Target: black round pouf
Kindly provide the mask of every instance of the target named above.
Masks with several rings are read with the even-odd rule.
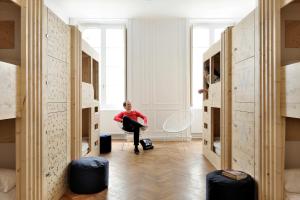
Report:
[[[206,177],[206,200],[255,200],[255,183],[254,179],[250,176],[248,174],[248,177],[242,180],[234,180],[226,177],[222,175],[222,170],[218,170],[208,174]]]
[[[101,134],[100,137],[100,153],[107,153],[111,152],[111,135],[107,134]]]
[[[78,194],[91,194],[100,192],[108,187],[109,173],[109,163],[106,159],[99,157],[85,157],[78,160],[75,160],[71,162],[70,166],[69,183],[71,191]]]

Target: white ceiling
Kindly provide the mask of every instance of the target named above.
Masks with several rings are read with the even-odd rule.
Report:
[[[255,6],[256,0],[44,0],[50,9],[65,19],[70,18],[78,18],[82,19],[91,18],[119,19],[136,18],[150,18],[173,17],[212,19],[240,19],[250,12]]]

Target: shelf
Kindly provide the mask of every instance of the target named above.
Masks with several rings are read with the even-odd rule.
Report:
[[[93,80],[94,94],[94,98],[95,100],[99,100],[99,64],[97,60],[93,59],[93,69],[92,73],[93,75]]]
[[[211,121],[212,125],[211,130],[211,150],[216,153],[216,148],[215,150],[214,144],[215,142],[220,141],[220,112],[220,108],[213,108],[212,106],[211,111]]]
[[[91,127],[92,119],[91,112],[91,108],[84,108],[86,109],[82,109],[82,143],[84,150],[83,152],[86,154],[88,154],[91,150],[91,136],[92,132]]]
[[[211,62],[211,84],[213,84],[220,81],[221,74],[220,67],[221,63],[220,62],[220,52],[218,52],[218,53],[213,56],[212,55]]]

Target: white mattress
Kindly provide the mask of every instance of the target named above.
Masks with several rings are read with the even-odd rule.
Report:
[[[0,192],[0,199],[3,200],[15,200],[16,198],[16,189],[14,186],[14,188],[10,190],[10,191],[6,193]]]
[[[300,194],[294,193],[290,193],[286,192],[285,195],[285,200],[300,200]]]
[[[89,149],[89,147],[88,138],[82,138],[82,153],[83,155],[88,153]]]

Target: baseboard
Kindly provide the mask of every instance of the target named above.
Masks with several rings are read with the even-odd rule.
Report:
[[[188,135],[189,136],[183,135],[183,138],[181,134],[172,134],[174,133],[167,134],[161,135],[163,134],[146,133],[141,136],[141,138],[149,138],[153,141],[189,141],[193,138],[192,137]],[[111,134],[113,140],[122,140],[126,139],[124,134]]]
[[[191,136],[192,134],[192,139],[202,139],[203,134],[201,133],[192,133]]]

